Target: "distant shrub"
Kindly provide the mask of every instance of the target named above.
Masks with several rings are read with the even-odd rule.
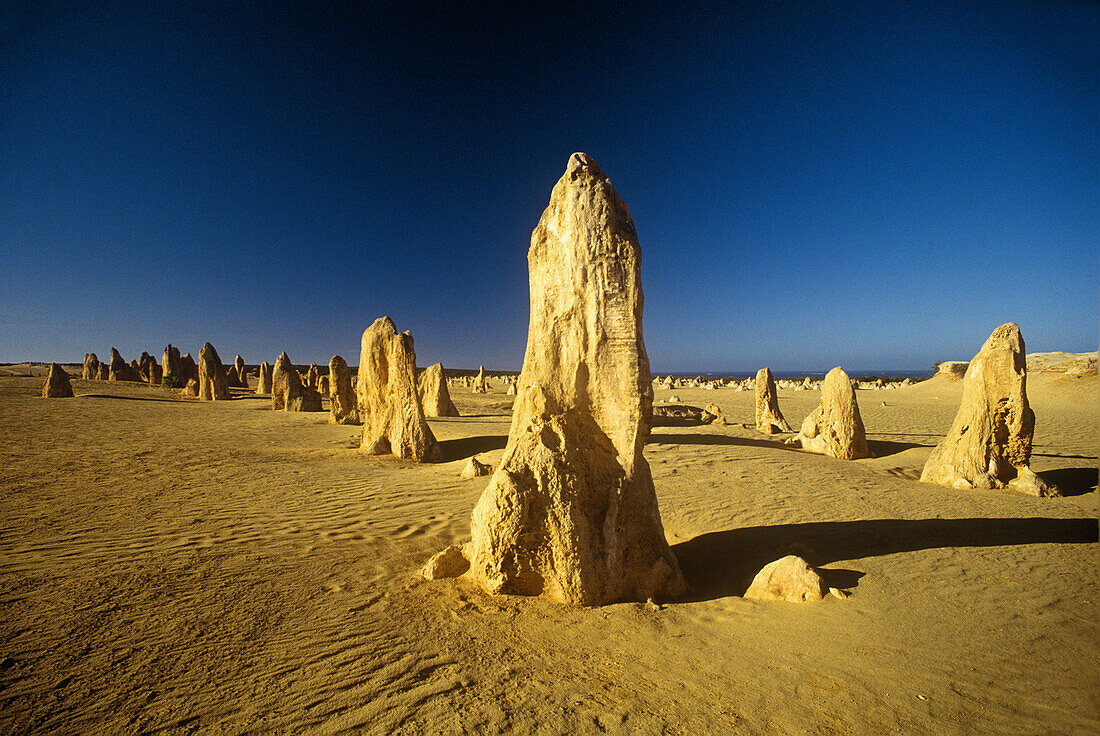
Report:
[[[183,387],[179,376],[172,374],[167,374],[162,377],[162,387],[167,388],[173,388],[178,389]]]

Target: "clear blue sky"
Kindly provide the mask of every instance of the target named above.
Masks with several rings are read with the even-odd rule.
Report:
[[[420,364],[519,369],[526,340],[528,239],[571,152],[583,149],[597,160],[633,212],[643,251],[646,342],[654,372],[860,368],[902,369],[971,356],[998,323],[1018,321],[1031,351],[1096,349],[1100,289],[1100,4],[1089,2],[821,2],[692,4],[541,3],[541,10],[484,10],[473,4],[298,3],[16,2],[0,3],[0,361],[74,361],[116,345],[127,359],[172,342],[193,353],[208,339],[228,361],[238,352],[253,364],[287,350],[296,363],[325,362],[336,352],[357,363],[360,332],[382,314],[414,334]]]

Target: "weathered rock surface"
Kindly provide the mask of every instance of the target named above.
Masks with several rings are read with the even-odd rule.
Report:
[[[466,464],[461,472],[461,477],[465,479],[469,479],[477,477],[490,475],[493,471],[493,466],[479,462],[475,457],[470,457]]]
[[[256,395],[264,395],[272,393],[273,379],[273,372],[272,367],[266,360],[260,364],[257,385],[255,391]]]
[[[458,417],[459,413],[450,396],[444,376],[444,369],[440,362],[424,369],[418,379],[418,391],[425,415],[429,417]]]
[[[200,351],[198,368],[199,400],[227,400],[229,397],[226,371],[215,348],[207,341]]]
[[[147,353],[143,352],[139,364],[140,379],[152,385],[159,385],[162,380],[162,369],[156,361],[155,358]]]
[[[109,376],[109,380],[114,381],[139,381],[140,379],[135,369],[123,359],[116,348],[112,347]]]
[[[162,369],[164,377],[173,377],[179,381],[179,385],[185,386],[188,377],[184,376],[180,352],[178,348],[169,343],[165,348],[162,357]]]
[[[378,318],[363,334],[357,384],[357,404],[363,427],[361,447],[370,454],[393,454],[398,457],[419,462],[432,462],[441,459],[440,448],[425,418],[417,387],[414,344],[410,332],[398,333],[390,317]]]
[[[306,386],[312,389],[317,390],[319,386],[319,376],[320,376],[318,367],[315,363],[311,363],[306,372],[304,378],[304,382]]]
[[[961,488],[1008,488],[1038,496],[1061,496],[1059,489],[1045,483],[1029,469],[1035,413],[1030,408],[1026,392],[1026,361],[1022,336],[1017,323],[1007,323],[995,329],[969,365],[963,380],[963,394],[959,410],[946,437],[933,451],[923,469],[920,480]]]
[[[744,596],[747,599],[765,601],[812,602],[820,601],[828,590],[818,573],[802,558],[794,555],[788,555],[765,566],[755,577]]]
[[[190,379],[180,392],[181,397],[188,398],[198,398],[199,394],[199,384],[197,379]]]
[[[649,467],[642,454],[652,406],[651,374],[642,336],[642,297],[638,242],[631,214],[596,163],[582,152],[572,155],[533,234],[529,252],[530,324],[523,370],[519,378],[511,429],[501,463],[474,509],[471,522],[472,539],[465,549],[471,576],[493,593],[539,595],[568,604],[597,605],[618,601],[678,597],[687,587],[664,535]]]
[[[951,380],[961,380],[964,376],[968,368],[968,363],[964,361],[943,361],[937,365],[937,375],[946,377]]]
[[[109,380],[109,368],[108,364],[101,362],[99,365],[99,373],[98,380],[102,380],[105,381]]]
[[[704,424],[717,423],[721,410],[713,405],[708,405],[708,409],[679,403],[675,404],[665,404],[653,406],[652,411],[651,426],[696,426]],[[709,407],[719,410],[717,414],[710,412]],[[723,416],[721,423],[726,423]]]
[[[352,374],[345,360],[341,356],[337,355],[330,358],[329,367],[330,420],[332,424],[352,425],[360,425],[360,419],[357,404],[357,399],[352,384]]]
[[[756,375],[755,388],[755,412],[756,430],[769,435],[781,432],[791,432],[792,429],[783,416],[779,408],[777,391],[775,382],[768,366],[760,369]]]
[[[322,399],[318,392],[304,385],[299,374],[293,366],[285,350],[277,359],[272,372],[272,410],[305,412],[322,411]]]
[[[806,450],[840,459],[851,460],[870,456],[864,428],[851,380],[841,367],[835,367],[826,376],[821,388],[821,404],[804,421],[795,442]]]
[[[71,385],[70,377],[63,367],[58,364],[51,364],[46,381],[43,387],[41,394],[41,398],[57,398],[74,397],[74,393]]]
[[[247,379],[244,360],[240,355],[236,355],[233,365],[228,368],[227,375],[227,386],[234,388],[248,388]]]
[[[95,353],[86,353],[84,359],[81,378],[84,380],[98,380],[100,373],[100,363]]]
[[[469,563],[464,555],[461,547],[453,545],[431,557],[421,571],[422,576],[429,580],[456,577],[465,573],[469,568]]]
[[[729,425],[720,407],[713,403],[708,403],[704,409],[705,414],[710,417],[709,422],[704,416],[704,421],[711,424],[722,426]]]
[[[487,393],[488,387],[484,366],[480,366],[478,374],[474,380],[473,385],[473,393]]]
[[[181,356],[181,381],[185,387],[190,380],[198,381],[198,367],[190,353],[186,353]]]

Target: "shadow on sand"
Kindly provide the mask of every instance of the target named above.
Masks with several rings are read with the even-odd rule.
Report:
[[[868,446],[873,458],[884,457],[899,453],[912,448],[923,447],[930,448],[935,446],[918,443],[868,439]]]
[[[723,434],[654,434],[649,435],[646,444],[692,445],[712,445],[758,447],[797,451],[796,448],[784,445],[781,441],[736,437]]]
[[[799,554],[815,567],[836,561],[939,548],[1003,546],[1050,543],[1095,543],[1098,539],[1098,520],[1091,518],[969,518],[965,519],[885,519],[821,522],[748,527],[704,534],[672,547],[692,591],[685,600],[698,601],[731,596],[742,596],[756,573],[765,565],[788,554]],[[831,587],[851,587],[861,574],[850,570],[826,571],[822,574]]]
[[[468,437],[446,440],[440,440],[438,443],[442,452],[442,462],[448,462],[473,456],[480,453],[503,448],[507,445],[507,435],[496,435],[492,436],[480,436]]]
[[[77,398],[117,399],[116,400],[159,402],[184,403],[188,401],[181,398],[175,398],[167,397],[163,398],[155,397],[147,397],[127,396],[104,394],[77,394]]]
[[[1073,467],[1045,471],[1037,473],[1043,480],[1058,487],[1065,496],[1071,496],[1082,495],[1096,490],[1098,483],[1098,469],[1094,467],[1090,468]]]

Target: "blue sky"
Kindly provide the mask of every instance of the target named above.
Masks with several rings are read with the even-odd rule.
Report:
[[[817,3],[629,4],[555,3],[534,11],[420,4],[351,8],[349,3],[13,3],[0,8],[0,361],[79,361],[85,352],[159,353],[169,341],[195,354],[205,339],[253,364],[287,350],[295,362],[325,362],[336,352],[356,363],[360,332],[384,313],[414,334],[420,364],[519,369],[526,340],[528,239],[571,152],[583,149],[597,160],[633,212],[642,248],[646,343],[654,372],[711,371],[923,368],[940,359],[967,359],[1003,321],[1019,321],[1030,351],[1097,349],[1100,247],[1100,4],[1067,2]]]

